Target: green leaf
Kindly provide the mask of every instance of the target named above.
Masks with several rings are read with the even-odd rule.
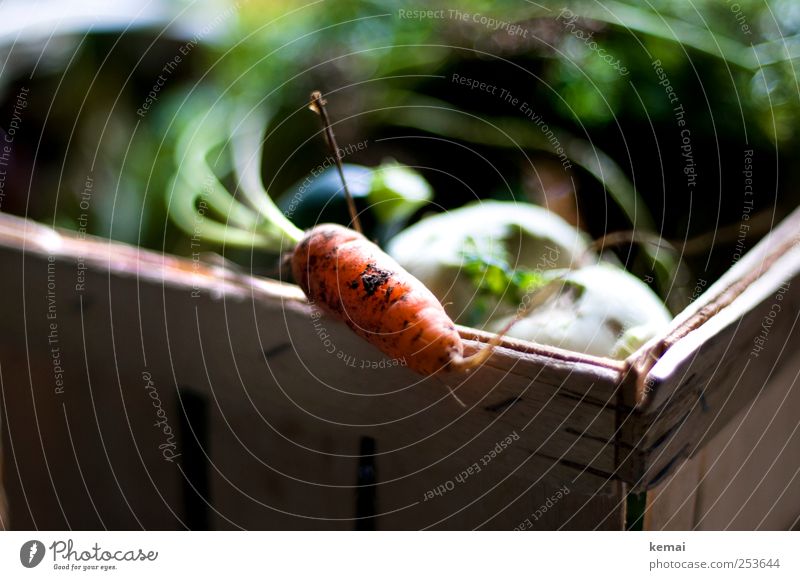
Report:
[[[493,256],[481,254],[474,239],[469,238],[462,254],[463,259],[462,270],[469,278],[476,289],[478,299],[474,302],[472,315],[476,314],[476,308],[482,307],[485,312],[486,298],[492,298],[509,302],[517,305],[521,303],[526,294],[536,291],[551,281],[551,277],[543,272],[522,269],[514,270],[509,264],[506,256]]]
[[[421,175],[412,169],[401,165],[392,160],[384,163],[374,171],[368,198],[374,212],[383,223],[405,220],[418,209],[428,203],[433,198],[433,192],[431,187]]]

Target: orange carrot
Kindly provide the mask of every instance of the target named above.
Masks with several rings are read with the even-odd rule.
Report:
[[[260,165],[250,160],[261,158],[260,138],[244,128],[232,137],[231,152],[235,172],[249,206],[228,195],[206,160],[219,141],[206,142],[201,139],[197,144],[187,136],[180,154],[194,160],[193,164],[181,163],[182,170],[175,174],[173,187],[179,203],[169,205],[170,216],[189,233],[196,229],[197,218],[206,216],[198,211],[199,178],[210,178],[214,195],[208,195],[209,208],[224,216],[228,210],[233,217],[225,223],[209,222],[204,229],[204,236],[226,244],[232,239],[238,245],[249,245],[256,241],[265,250],[284,250],[287,244],[295,244],[288,256],[295,280],[302,288],[309,300],[348,325],[352,330],[392,358],[403,359],[408,367],[424,375],[431,375],[440,371],[466,371],[485,361],[501,340],[502,332],[475,354],[465,357],[461,337],[439,301],[426,287],[359,232],[337,225],[320,225],[305,233],[296,227],[276,206],[261,184]],[[321,116],[326,140],[331,148],[347,199],[353,226],[359,228],[356,208],[345,182],[341,156],[325,107],[325,98],[316,90],[311,96],[310,107]],[[194,135],[197,127],[190,124],[187,135]],[[214,125],[211,137],[219,132]],[[255,146],[256,154],[249,153]]]
[[[408,367],[424,375],[431,375],[440,371],[468,370],[482,363],[500,342],[505,330],[495,337],[486,347],[469,357],[463,357],[464,346],[458,331],[441,304],[428,288],[360,233],[360,225],[353,200],[345,180],[339,151],[321,92],[313,91],[309,107],[321,117],[325,136],[334,156],[347,200],[352,222],[358,232],[336,224],[322,224],[307,232],[294,249],[291,258],[293,276],[311,302],[347,324],[353,331],[392,358],[404,360]]]
[[[463,343],[455,326],[436,297],[419,281],[360,233],[338,225],[326,224],[311,229],[295,248],[292,257],[292,271],[295,279],[311,302],[347,324],[353,331],[391,357],[405,360],[408,367],[428,376],[442,370],[467,369],[475,364],[463,356]]]

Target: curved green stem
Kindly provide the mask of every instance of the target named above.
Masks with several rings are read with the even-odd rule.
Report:
[[[247,130],[235,131],[231,128],[244,126],[239,113],[245,109],[220,104],[205,115],[190,122],[179,136],[175,157],[176,168],[170,189],[169,213],[176,224],[196,239],[204,239],[223,244],[247,247],[257,246],[265,250],[279,252],[296,243],[303,237],[303,232],[289,221],[276,206],[261,183],[260,168],[262,126],[266,126],[266,117],[258,115],[257,121],[261,124],[257,131]],[[219,152],[219,159],[231,154],[241,190],[251,207],[238,201],[220,180],[209,161],[214,151]],[[226,147],[229,136],[233,136],[230,147]],[[233,122],[229,116],[231,109],[235,112]],[[225,223],[217,220],[224,217]]]
[[[261,162],[263,151],[263,140],[267,125],[267,115],[257,112],[250,112],[243,107],[232,120],[230,126],[232,159],[239,186],[246,199],[259,214],[262,221],[277,233],[282,233],[295,243],[299,242],[305,234],[287,218],[274,203],[264,186],[261,176]]]

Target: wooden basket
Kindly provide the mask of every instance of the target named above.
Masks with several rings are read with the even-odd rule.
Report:
[[[331,319],[315,315],[297,287],[245,276],[224,268],[51,229],[16,217],[0,215],[0,269],[2,280],[0,363],[3,479],[9,509],[0,511],[2,525],[15,529],[420,529],[622,529],[627,507],[646,500],[644,526],[651,529],[791,528],[800,516],[800,452],[797,338],[800,211],[794,213],[674,320],[669,330],[623,363],[508,339],[483,368],[449,383],[468,408],[456,404],[440,378],[422,379],[402,366],[391,366],[377,350]],[[460,328],[471,350],[487,337],[474,330]]]

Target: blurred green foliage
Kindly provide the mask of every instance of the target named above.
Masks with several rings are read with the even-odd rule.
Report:
[[[436,1],[409,5],[387,0],[316,1],[244,0],[235,3],[211,2],[167,42],[154,43],[154,33],[88,35],[67,66],[69,82],[41,81],[59,95],[59,103],[80,103],[40,115],[70,139],[55,135],[50,144],[63,150],[49,159],[59,177],[51,207],[41,199],[29,208],[35,218],[52,215],[58,224],[75,227],[81,211],[77,202],[87,173],[95,177],[89,232],[176,252],[190,252],[187,236],[175,230],[165,212],[181,183],[197,190],[200,168],[181,162],[180,142],[210,134],[203,155],[216,179],[239,202],[248,197],[230,178],[232,129],[222,122],[236,109],[241,126],[269,122],[258,162],[265,190],[275,198],[306,176],[327,155],[317,118],[306,110],[309,91],[320,88],[329,97],[336,130],[342,144],[370,138],[370,146],[349,161],[375,167],[388,157],[418,168],[433,186],[438,207],[455,207],[476,197],[531,198],[527,179],[541,180],[539,162],[557,158],[552,140],[508,101],[449,81],[453,72],[504,88],[541,115],[575,168],[558,176],[578,196],[587,227],[595,236],[611,229],[633,227],[657,230],[672,238],[708,231],[741,215],[740,204],[723,203],[723,195],[738,188],[741,149],[755,148],[759,161],[763,207],[777,204],[777,192],[793,179],[795,169],[770,173],[797,146],[798,84],[794,57],[800,55],[800,6],[791,0],[597,1]],[[701,176],[697,194],[685,187],[674,110],[652,68],[659,59],[686,113]],[[144,115],[135,115],[165,66],[178,55],[183,56]],[[638,264],[668,284],[671,266],[647,254]],[[446,138],[469,148],[458,151],[433,138]],[[15,87],[4,79],[8,99]],[[439,11],[421,16],[413,11]]]

